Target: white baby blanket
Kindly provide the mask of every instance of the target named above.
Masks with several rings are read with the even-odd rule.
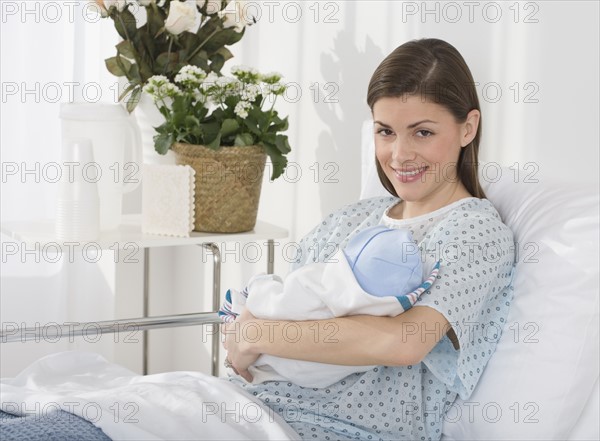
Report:
[[[401,303],[395,296],[381,297],[373,296],[364,291],[357,282],[351,268],[342,252],[338,252],[326,263],[308,264],[290,273],[284,282],[277,276],[264,274],[253,277],[247,285],[248,297],[244,304],[252,314],[260,319],[279,320],[316,320],[353,315],[364,314],[378,316],[396,316],[411,307]],[[254,365],[248,369],[253,376],[253,383],[260,383],[266,381],[290,381],[300,386],[321,388],[329,386],[351,374],[370,370],[376,366],[346,366],[280,358],[265,354],[260,356]],[[240,293],[232,291],[232,309],[236,314],[244,303]],[[428,287],[437,273],[437,265],[428,280]],[[426,289],[420,288],[411,294],[417,297]]]

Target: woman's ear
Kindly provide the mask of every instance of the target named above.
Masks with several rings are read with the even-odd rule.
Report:
[[[475,138],[479,124],[480,118],[480,112],[476,109],[472,109],[467,115],[466,121],[463,124],[463,130],[461,140],[461,147],[465,147],[470,144],[473,139]]]

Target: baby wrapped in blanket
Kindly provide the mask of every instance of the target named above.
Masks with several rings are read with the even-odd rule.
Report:
[[[409,231],[402,229],[391,229],[381,225],[368,228],[357,234],[349,241],[345,249],[337,252],[325,263],[308,264],[290,273],[284,281],[276,275],[262,274],[252,277],[243,291],[229,290],[219,314],[223,322],[232,322],[244,306],[257,318],[271,320],[316,320],[362,314],[381,316],[395,316],[411,308],[421,294],[431,286],[439,271],[439,261],[434,265],[431,274],[424,281],[421,257]],[[345,366],[282,358],[264,354],[248,370],[253,376],[253,383],[268,381],[290,381],[300,386],[318,388],[326,387],[351,374],[370,370],[376,366]],[[297,337],[295,328],[283,333],[293,345],[293,339]],[[334,331],[329,337],[335,339]]]

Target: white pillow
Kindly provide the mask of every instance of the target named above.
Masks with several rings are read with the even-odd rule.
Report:
[[[528,182],[537,179],[527,171],[502,168],[490,163],[481,165],[481,182],[488,198],[514,233],[517,244],[517,263],[514,282],[514,297],[503,335],[474,393],[467,402],[458,399],[444,420],[443,440],[568,439],[570,434],[580,439],[600,439],[597,416],[599,357],[598,317],[599,299],[599,198],[597,189],[592,185],[579,185],[554,182]],[[387,195],[375,172],[371,121],[363,125],[363,159],[372,164],[364,170],[361,197]],[[589,418],[590,409],[595,418]]]
[[[502,168],[500,179],[493,183],[481,181],[487,196],[497,209],[506,224],[513,230],[517,244],[517,264],[514,282],[514,297],[505,328],[496,350],[471,398],[465,402],[458,399],[445,420],[444,435],[460,440],[513,439],[567,439],[582,413],[598,377],[599,363],[598,314],[599,263],[598,258],[599,228],[599,199],[597,190],[593,186],[560,184],[556,182],[533,183],[523,181],[527,173]],[[586,430],[598,431],[597,423]]]

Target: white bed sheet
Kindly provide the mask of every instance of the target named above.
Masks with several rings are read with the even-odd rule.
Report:
[[[0,380],[0,398],[2,410],[9,413],[45,415],[59,408],[71,412],[92,422],[114,440],[152,440],[167,439],[190,440],[273,440],[301,440],[294,430],[276,413],[272,411],[260,401],[226,380],[197,372],[173,372],[143,376],[138,375],[120,366],[110,363],[98,354],[81,352],[62,352],[47,356],[35,362],[14,378]]]

